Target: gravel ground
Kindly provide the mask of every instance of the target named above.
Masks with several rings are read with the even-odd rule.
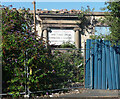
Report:
[[[47,94],[43,96],[32,96],[34,97],[30,99],[37,99],[35,98],[41,99],[50,98],[54,99],[52,98],[68,99],[71,99],[69,98],[74,99],[79,99],[77,98],[82,99],[87,99],[85,98],[90,99],[94,99],[98,98],[96,99],[101,98],[99,99],[103,98],[108,99],[106,98],[113,99],[120,99],[120,91],[118,90],[100,90],[96,89],[98,90],[92,89],[87,89],[83,88],[83,86],[80,88],[75,88],[71,89],[68,91],[57,91],[56,93],[48,94]],[[9,99],[7,98],[2,98],[5,99]],[[26,97],[25,99],[27,99]]]

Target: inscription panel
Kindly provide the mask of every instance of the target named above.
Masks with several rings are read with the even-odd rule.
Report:
[[[52,44],[56,45],[60,45],[64,42],[69,42],[73,44],[74,44],[74,41],[75,35],[73,30],[62,30],[52,29],[52,31],[53,32],[49,33],[49,37],[50,45],[54,45]]]

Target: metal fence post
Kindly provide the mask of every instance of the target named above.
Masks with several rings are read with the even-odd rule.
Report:
[[[29,80],[29,68],[27,64],[26,68],[27,72],[27,83]],[[27,92],[28,96],[30,96],[29,87],[29,83],[27,86]],[[27,51],[28,51],[27,49],[26,54],[26,60],[28,63],[28,56],[27,58],[28,54]]]
[[[25,79],[26,77],[26,51],[24,52],[25,56],[24,64],[25,68],[24,66],[25,74]],[[25,84],[25,95],[27,95],[27,90],[26,81]]]

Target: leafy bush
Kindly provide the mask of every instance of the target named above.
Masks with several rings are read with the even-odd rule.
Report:
[[[100,18],[99,21],[103,24],[105,24],[109,27],[110,33],[109,35],[103,36],[99,37],[101,36],[97,37],[97,36],[93,38],[99,39],[97,38],[104,39],[111,41],[111,42],[113,45],[120,44],[120,34],[119,36],[120,32],[120,27],[119,29],[120,25],[120,13],[119,15],[120,9],[120,1],[113,0],[113,2],[107,1],[109,2],[105,2],[106,7],[102,8],[103,11],[107,10],[107,12],[105,12],[105,14],[104,18]]]
[[[77,50],[69,49],[71,50],[69,50],[62,52],[64,51],[59,52],[61,51],[56,51],[54,52],[55,56],[53,60],[54,60],[54,64],[55,68],[54,66],[56,73],[57,71],[57,75],[55,76],[59,76],[57,78],[61,83],[64,82],[64,85],[62,86],[67,86],[68,83],[81,82],[83,82],[83,72],[84,74],[83,67],[83,58],[81,56],[81,52]]]
[[[60,46],[60,48],[76,48],[75,45],[76,44],[72,44],[69,42],[63,42]]]
[[[79,54],[75,57],[73,57],[73,52],[65,53],[64,54],[59,52],[51,53],[49,53],[49,49],[46,48],[45,43],[42,39],[36,39],[36,37],[32,31],[31,26],[32,23],[33,25],[32,18],[32,14],[29,13],[29,10],[23,9],[19,12],[16,10],[12,10],[8,8],[3,8],[2,11],[2,25],[3,23],[2,30],[2,36],[3,40],[2,45],[3,50],[2,48],[3,55],[2,53],[3,73],[3,92],[8,92],[9,94],[13,94],[13,96],[20,96],[20,92],[24,92],[26,88],[25,87],[25,86],[30,88],[28,89],[33,92],[34,91],[39,91],[58,88],[63,88],[68,83],[70,79],[75,82],[76,81],[80,81],[79,77],[81,77],[81,73],[77,73],[79,74],[77,78],[75,78],[77,74],[76,75],[76,70],[81,71],[82,71],[82,68],[77,67],[81,62]],[[77,60],[73,65],[73,58]]]
[[[19,92],[21,92],[25,91],[25,86],[27,83],[27,87],[30,83],[30,82],[35,83],[35,86],[37,82],[38,84],[38,79],[40,78],[44,78],[44,75],[46,75],[48,71],[47,69],[49,69],[49,70],[53,68],[51,67],[46,68],[49,62],[49,57],[47,53],[48,53],[48,50],[46,49],[44,41],[40,40],[36,40],[36,36],[34,36],[31,30],[32,27],[29,26],[33,23],[32,22],[30,19],[32,18],[32,15],[29,15],[28,17],[29,11],[24,9],[20,11],[22,12],[20,13],[16,10],[14,10],[14,11],[8,8],[4,8],[3,10],[2,17],[2,21],[3,25],[2,30],[3,41],[2,45],[3,49],[3,57],[2,55],[3,63],[3,92],[10,92],[13,94],[18,94],[19,96]],[[33,72],[34,74],[32,79],[30,75],[30,77],[28,80],[26,77],[26,73],[30,73],[29,72],[30,68],[34,70],[35,68],[39,69],[37,70],[42,69],[38,76],[38,71]],[[26,70],[26,66],[29,66],[29,68],[28,72]],[[35,78],[34,75],[38,77],[39,78]],[[44,74],[43,76],[41,75]]]

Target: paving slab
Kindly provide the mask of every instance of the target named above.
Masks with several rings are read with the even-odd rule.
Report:
[[[111,99],[109,98],[114,99],[120,99],[120,91],[118,90],[101,90],[87,89],[78,89],[79,92],[78,93],[68,94],[66,94],[59,97],[67,99],[65,98],[72,98],[72,99],[76,98],[83,99],[88,98],[92,99],[95,98],[93,99],[100,98],[106,98],[104,99],[108,98]]]

